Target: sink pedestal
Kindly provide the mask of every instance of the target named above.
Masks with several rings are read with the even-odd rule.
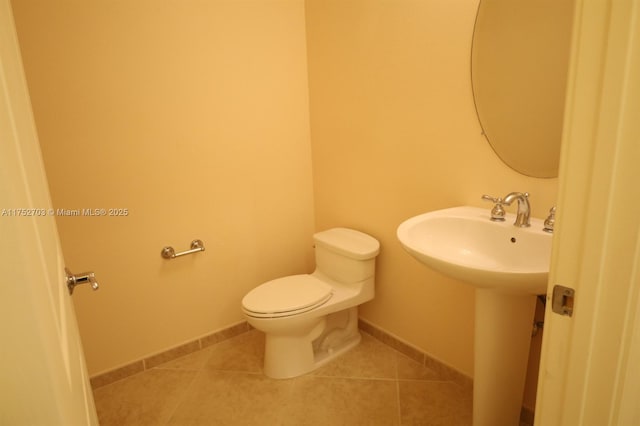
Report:
[[[490,289],[477,288],[475,294],[475,328],[473,410],[473,426],[513,426],[519,424],[530,347],[532,327],[537,296],[526,294],[509,294]]]
[[[530,217],[531,227],[514,226],[517,218],[508,213],[504,222],[488,220],[492,214],[487,210],[474,207],[462,206],[425,213],[406,220],[398,228],[397,235],[404,248],[414,257],[429,267],[457,280],[473,285],[476,290],[473,426],[514,426],[519,424],[537,294],[546,293],[553,235],[543,231],[544,221]]]

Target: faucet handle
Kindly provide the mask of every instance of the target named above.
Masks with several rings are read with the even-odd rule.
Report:
[[[491,216],[490,221],[505,221],[505,215],[506,213],[503,207],[503,199],[500,197],[494,197],[486,194],[481,197],[484,201],[489,201],[495,203],[495,204],[491,211]]]
[[[485,194],[480,197],[484,200],[496,203],[502,203],[502,198],[500,197],[495,197]]]
[[[545,218],[543,231],[550,233],[553,233],[554,229],[555,221],[556,206],[554,206],[549,210],[549,214],[547,218],[546,219]]]

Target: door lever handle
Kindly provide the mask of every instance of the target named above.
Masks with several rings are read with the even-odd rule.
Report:
[[[75,275],[70,272],[68,268],[65,268],[66,278],[66,283],[69,290],[69,294],[72,295],[74,290],[75,286],[86,283],[89,283],[94,291],[99,289],[99,285],[95,278],[95,272],[84,272],[80,274]]]

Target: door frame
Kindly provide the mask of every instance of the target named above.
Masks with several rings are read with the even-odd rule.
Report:
[[[640,357],[640,193],[640,0],[576,0],[573,44],[565,115],[559,184],[558,212],[552,257],[535,417],[535,425],[621,425],[640,424],[640,368],[637,361]],[[551,292],[555,284],[575,288],[573,317],[552,313]]]

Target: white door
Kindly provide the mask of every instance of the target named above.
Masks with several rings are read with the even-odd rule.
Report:
[[[557,229],[554,239],[553,257],[550,274],[550,285],[560,284],[575,289],[573,317],[561,316],[551,312],[551,302],[547,307],[536,411],[536,425],[549,426],[581,425],[606,426],[640,426],[640,0],[577,0],[576,17],[562,153]]]
[[[0,424],[9,426],[18,425],[98,425],[70,294],[65,283],[64,263],[53,215],[49,211],[51,204],[29,100],[9,0],[0,0]],[[82,287],[75,291],[91,291]]]

